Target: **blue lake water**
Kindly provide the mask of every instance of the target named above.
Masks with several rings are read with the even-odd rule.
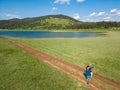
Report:
[[[75,38],[84,37],[99,36],[103,34],[99,33],[87,32],[53,32],[39,31],[0,31],[0,36],[8,36],[13,37],[28,38],[57,38],[61,37],[68,38]]]

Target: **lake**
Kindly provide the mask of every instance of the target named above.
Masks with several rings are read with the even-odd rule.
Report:
[[[89,32],[54,32],[40,31],[0,31],[0,36],[8,36],[13,37],[28,38],[57,38],[61,37],[68,38],[72,38],[87,37],[98,36],[103,35],[101,33]]]

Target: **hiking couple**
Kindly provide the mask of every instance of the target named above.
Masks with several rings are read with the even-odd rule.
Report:
[[[88,64],[86,67],[84,74],[86,78],[87,82],[88,85],[90,80],[91,79],[93,74],[92,69],[95,67],[90,65],[92,64]]]

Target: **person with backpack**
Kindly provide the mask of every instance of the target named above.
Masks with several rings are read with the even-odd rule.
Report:
[[[95,67],[90,65],[92,64],[88,64],[86,67],[85,71],[85,75],[87,82],[88,85],[90,80],[91,79],[93,74],[92,69]]]

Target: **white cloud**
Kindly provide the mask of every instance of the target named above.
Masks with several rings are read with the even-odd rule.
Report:
[[[91,17],[95,16],[99,17],[100,16],[105,16],[107,14],[104,12],[97,12],[99,13],[94,12],[89,15]]]
[[[103,21],[110,21],[112,17],[108,16],[109,17],[105,17],[104,16]]]
[[[90,14],[90,17],[95,16],[96,16],[97,13],[94,12]]]
[[[115,21],[120,22],[120,9],[112,9],[108,12],[104,11],[102,12],[93,12],[91,13],[87,16],[86,17],[87,19],[84,18],[83,20],[86,21],[84,20],[89,21],[91,21],[92,20],[96,22],[97,21]]]
[[[120,11],[116,14],[119,16],[120,16]]]
[[[54,3],[55,3],[66,4],[64,3],[70,4],[70,0],[55,0]]]
[[[86,1],[84,0],[78,0],[76,1],[80,3]]]
[[[115,9],[110,10],[111,13],[115,13],[119,10]]]
[[[104,17],[104,19],[111,19],[111,17],[107,16],[109,17]]]
[[[110,10],[110,12],[113,16],[114,15],[120,16],[120,10],[118,9],[114,9]]]
[[[55,11],[59,8],[56,7],[53,7],[52,10]]]
[[[6,19],[19,18],[20,18],[20,16],[15,14],[5,13],[6,14],[2,14],[1,16]]]
[[[73,15],[73,18],[79,20],[80,19],[80,15],[77,13]]]
[[[99,16],[104,16],[105,14],[105,12],[100,12],[96,15]]]

